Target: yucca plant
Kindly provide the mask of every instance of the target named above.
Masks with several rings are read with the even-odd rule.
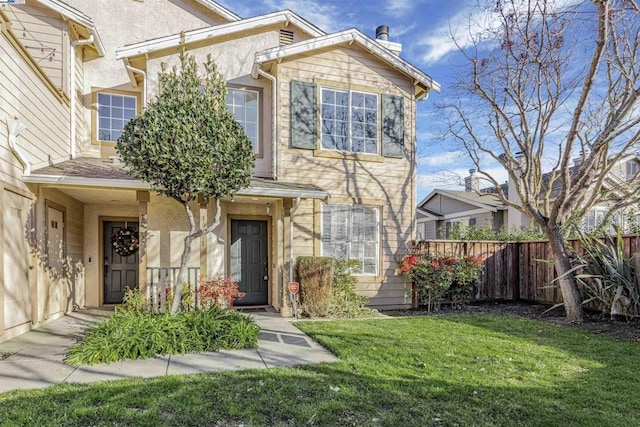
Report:
[[[574,267],[567,275],[577,271],[576,278],[586,295],[583,304],[594,303],[604,313],[609,313],[612,318],[616,315],[635,316],[640,315],[640,285],[633,257],[626,257],[624,253],[623,241],[620,228],[615,226],[615,235],[606,235],[601,239],[578,230],[578,237],[584,250],[584,255],[577,254],[573,260]]]

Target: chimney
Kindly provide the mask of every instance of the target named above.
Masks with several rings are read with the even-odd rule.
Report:
[[[385,25],[381,25],[376,28],[376,39],[379,40],[383,40],[388,41],[389,39],[389,27]]]
[[[469,172],[469,176],[465,178],[465,191],[468,192],[479,192],[480,188],[479,187],[479,179],[476,173],[478,171],[475,169],[470,169]]]
[[[376,42],[383,46],[398,56],[402,50],[402,45],[399,43],[389,41],[389,34],[390,30],[387,25],[381,25],[376,28]]]

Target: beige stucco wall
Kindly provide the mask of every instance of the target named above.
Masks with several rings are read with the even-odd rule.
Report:
[[[126,69],[122,61],[114,59],[116,50],[126,45],[194,29],[227,22],[212,11],[193,0],[147,0],[143,1],[123,0],[96,1],[78,0],[68,0],[67,3],[92,18],[105,48],[105,56],[85,63],[86,76],[80,90],[83,97],[83,118],[79,131],[82,136],[82,152],[86,155],[96,156],[116,154],[112,144],[92,144],[92,133],[97,132],[91,127],[92,113],[92,90],[99,88],[129,91],[134,94],[141,92],[141,88],[132,86]]]
[[[286,29],[294,32],[294,36],[297,40],[307,38],[301,31],[291,26],[278,25],[233,35],[233,37],[226,37],[189,46],[189,53],[194,55],[199,64],[204,63],[209,54],[230,87],[237,87],[258,90],[260,94],[259,128],[260,140],[260,151],[257,155],[254,172],[255,176],[270,177],[272,172],[272,86],[270,80],[263,78],[253,79],[251,74],[255,53],[279,45],[279,29]],[[150,99],[158,94],[158,74],[161,70],[162,63],[166,63],[168,67],[179,65],[179,60],[174,49],[170,49],[151,54],[146,64],[148,76],[147,95]],[[228,54],[233,51],[233,55]]]

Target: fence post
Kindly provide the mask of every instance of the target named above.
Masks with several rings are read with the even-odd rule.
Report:
[[[521,260],[520,251],[522,242],[517,242],[515,243],[511,243],[513,252],[511,257],[511,261],[509,266],[511,270],[512,278],[512,295],[513,301],[520,301],[520,294]]]

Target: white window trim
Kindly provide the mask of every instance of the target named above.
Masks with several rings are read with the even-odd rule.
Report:
[[[261,132],[261,106],[260,91],[255,89],[238,87],[228,87],[228,91],[234,91],[251,92],[256,94],[257,100],[257,106],[256,129],[256,145],[254,148],[254,153],[258,156],[262,154],[261,147],[261,139],[262,141]],[[242,123],[238,122],[242,127]],[[229,106],[228,102],[226,106]]]
[[[351,90],[336,88],[328,86],[322,86],[320,93],[320,150],[344,153],[379,155],[381,150],[380,119],[380,95],[376,93],[357,90]],[[322,114],[323,98],[323,90],[328,90],[336,92],[348,93],[348,102],[347,106],[348,112],[348,136],[348,142],[350,149],[348,150],[325,148],[322,141],[323,131],[323,122],[324,118]],[[366,95],[371,95],[376,97],[376,153],[360,152],[353,151],[352,108],[352,94],[355,93]]]
[[[324,256],[324,245],[322,237],[324,234],[324,218],[323,218],[325,210],[333,206],[349,206],[349,239],[347,242],[350,249],[351,241],[351,235],[353,228],[353,207],[361,206],[375,210],[376,216],[376,253],[375,272],[371,273],[357,272],[352,274],[359,277],[377,277],[380,273],[381,249],[380,245],[381,239],[381,232],[380,207],[376,206],[361,204],[337,203],[332,203],[330,204],[323,204],[321,208],[320,233],[320,252],[321,256]],[[361,268],[364,270],[364,263]],[[354,259],[353,257],[349,257],[349,259]]]
[[[95,126],[95,140],[99,142],[112,143],[116,143],[118,139],[114,140],[102,139],[100,137],[100,121],[101,117],[100,112],[100,95],[107,95],[111,97],[116,96],[124,98],[130,98],[134,100],[134,117],[138,116],[138,97],[135,95],[130,95],[119,93],[114,93],[106,90],[104,91],[96,91],[95,99],[97,104]],[[123,124],[123,130],[126,125],[128,121]],[[109,127],[110,132],[113,131],[113,127]],[[114,117],[109,116],[110,121]]]

